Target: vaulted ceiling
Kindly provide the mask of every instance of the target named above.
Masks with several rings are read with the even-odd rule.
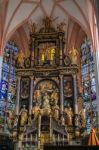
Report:
[[[94,28],[95,24],[94,19],[95,21],[94,5],[93,0],[0,0],[0,44],[1,54],[2,54],[4,47],[6,43],[9,39],[13,39],[17,44],[24,52],[27,55],[29,37],[29,33],[30,23],[31,21],[36,23],[39,29],[42,25],[42,19],[47,16],[49,16],[53,21],[53,25],[55,26],[61,22],[63,22],[66,24],[64,28],[64,29],[66,33],[66,43],[68,46],[68,48],[72,46],[79,48],[83,38],[87,35],[94,43]]]

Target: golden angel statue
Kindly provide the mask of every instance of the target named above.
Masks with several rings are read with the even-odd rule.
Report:
[[[73,64],[77,64],[78,62],[78,54],[79,54],[77,49],[76,49],[73,47],[69,52],[72,63]]]

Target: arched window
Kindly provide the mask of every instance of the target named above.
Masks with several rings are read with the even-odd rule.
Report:
[[[17,55],[18,51],[18,49],[14,42],[11,42],[11,41],[7,43],[4,51],[3,61],[2,68],[1,84],[0,101],[0,124],[2,125],[6,123],[6,115],[8,114],[6,114],[8,110],[15,110],[15,99],[16,93],[15,95],[16,91],[15,93],[16,88],[16,84],[15,67],[15,56]]]
[[[81,66],[82,82],[83,92],[82,94],[84,105],[86,109],[86,117],[87,117],[86,121],[86,125],[87,133],[89,133],[92,126],[96,127],[97,123],[97,109],[96,92],[96,84],[95,80],[94,65],[94,61],[93,52],[92,48],[91,43],[89,40],[85,40],[81,46]]]

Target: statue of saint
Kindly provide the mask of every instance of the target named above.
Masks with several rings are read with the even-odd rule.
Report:
[[[7,124],[9,129],[13,128],[14,124],[15,116],[14,112],[12,110],[8,110],[7,113]]]
[[[82,127],[85,127],[86,123],[86,110],[84,106],[83,105],[83,109],[81,109],[80,113],[79,111],[80,118],[80,122]]]
[[[78,59],[77,61],[78,57],[78,52],[76,48],[75,50],[74,46],[69,52],[72,63],[73,64],[77,64],[78,63]]]
[[[57,103],[57,101],[55,101],[55,105],[53,107],[53,116],[57,121],[59,118],[59,107]]]
[[[72,87],[71,82],[67,81],[65,86],[64,89],[64,95],[67,97],[71,97],[72,95]]]
[[[32,33],[35,33],[37,28],[35,23],[33,23],[32,26]]]
[[[20,125],[23,126],[27,123],[28,119],[28,112],[25,105],[24,105],[20,112]]]
[[[47,17],[44,19],[43,20],[45,27],[45,32],[49,32],[49,31],[51,27],[52,20],[48,17]]]
[[[29,25],[31,33],[35,33],[37,28],[37,27],[36,23],[33,23],[32,20],[30,20],[30,24]]]
[[[58,93],[55,91],[53,91],[51,95],[51,103],[55,105],[57,102],[58,104]]]
[[[37,102],[40,107],[41,105],[41,90],[37,89],[34,93],[34,99],[36,102],[36,104]]]
[[[20,51],[16,57],[16,62],[18,67],[23,68],[24,68],[24,61],[25,57],[22,51]]]
[[[67,109],[66,107],[64,111],[66,115],[66,121],[67,125],[70,125],[68,126],[72,125],[73,113],[72,109],[69,105]]]
[[[36,102],[36,107],[35,105],[32,109],[32,112],[34,120],[36,120],[38,117],[40,110],[40,108]]]
[[[46,91],[44,98],[43,96],[43,98],[44,102],[43,100],[43,109],[50,109],[49,96]]]

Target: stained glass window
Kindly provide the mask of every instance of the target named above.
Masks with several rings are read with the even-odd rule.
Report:
[[[16,84],[15,69],[14,64],[15,66],[15,56],[16,56],[18,52],[18,48],[16,46],[14,42],[8,42],[6,45],[4,52],[3,60],[2,69],[1,84],[0,100],[0,124],[2,125],[6,123],[6,114],[7,110],[14,110],[15,108],[15,92],[16,94],[15,90]]]
[[[86,40],[81,46],[81,65],[82,83],[83,91],[82,98],[83,96],[84,105],[86,109],[86,117],[87,115],[86,124],[86,129],[87,133],[89,133],[92,126],[93,124],[94,126],[95,127],[96,127],[97,121],[97,110],[96,93],[96,86],[94,70],[94,59],[93,55],[92,51],[93,52],[91,44],[92,43],[88,40]]]

